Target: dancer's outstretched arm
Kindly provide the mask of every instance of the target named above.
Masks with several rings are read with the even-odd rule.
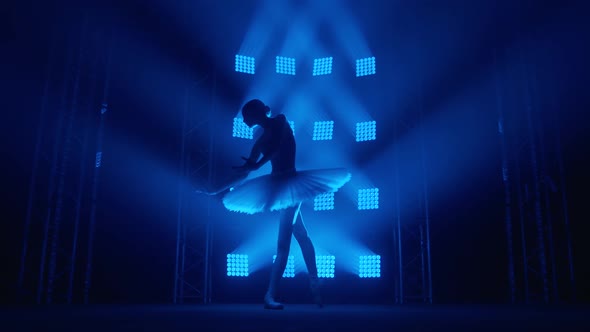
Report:
[[[233,187],[237,186],[247,178],[249,171],[239,171],[231,175],[224,181],[219,185],[215,187],[208,186],[204,186],[199,188],[196,188],[195,192],[210,195],[217,195],[226,191]]]

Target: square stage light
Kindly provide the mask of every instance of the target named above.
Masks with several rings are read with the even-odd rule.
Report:
[[[294,278],[295,274],[295,267],[294,260],[294,256],[288,256],[287,264],[283,274],[282,277],[285,278]],[[276,259],[276,255],[273,255],[273,263],[274,263]]]
[[[314,59],[313,72],[313,76],[326,75],[331,74],[332,72],[332,66],[333,58],[331,57],[328,57],[324,58]]]
[[[377,74],[376,73],[375,61],[375,57],[368,57],[370,58],[358,59],[356,61],[356,76],[358,77]]]
[[[277,56],[276,59],[276,72],[280,74],[295,75],[295,59],[286,57]]]
[[[334,195],[333,191],[328,193],[320,194],[314,198],[314,210],[318,211],[327,210],[333,210],[334,208]]]
[[[236,277],[248,277],[249,273],[248,255],[240,254],[227,254],[227,276]]]
[[[320,121],[318,122],[314,122],[313,140],[332,140],[333,135],[334,121]]]
[[[316,262],[318,273],[318,277],[321,278],[334,278],[335,266],[335,256],[330,255],[327,255],[323,256],[316,256]]]
[[[376,121],[370,121],[366,122],[361,122],[356,124],[356,141],[358,142],[365,141],[376,140]]]
[[[381,275],[380,271],[381,265],[380,266],[381,261],[379,255],[371,255],[367,256],[359,256],[359,278],[380,278]]]
[[[247,56],[240,55],[236,55],[235,58],[235,71],[250,74],[255,74],[255,58]]]
[[[244,123],[242,118],[234,118],[233,125],[233,137],[248,139],[253,139],[254,132],[253,128],[248,127],[245,123]]]
[[[359,189],[358,194],[358,210],[362,210],[377,209],[379,208],[379,188],[371,188],[369,189]]]
[[[290,126],[294,136],[295,136],[295,125],[294,121],[288,121],[288,122]]]

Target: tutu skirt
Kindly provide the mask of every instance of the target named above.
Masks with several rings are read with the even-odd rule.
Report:
[[[277,174],[273,173],[255,178],[244,182],[225,195],[222,200],[225,207],[231,211],[252,214],[262,212],[275,211],[295,206],[304,201],[312,199],[321,194],[331,192],[335,192],[350,180],[351,175],[345,168],[334,168],[330,169],[315,169],[299,171],[290,171]]]

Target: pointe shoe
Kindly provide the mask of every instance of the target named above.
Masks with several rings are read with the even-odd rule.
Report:
[[[323,301],[320,292],[320,279],[316,277],[312,277],[311,279],[310,277],[310,286],[314,302],[315,303],[321,308],[323,307]]]
[[[274,300],[271,296],[267,295],[266,295],[264,299],[264,307],[265,309],[276,310],[283,310],[284,308],[283,304],[280,303],[275,301]]]

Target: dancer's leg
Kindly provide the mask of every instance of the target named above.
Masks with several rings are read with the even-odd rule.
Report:
[[[299,212],[297,216],[297,220],[293,227],[293,234],[300,246],[310,279],[310,284],[312,293],[314,300],[320,307],[323,306],[319,288],[320,287],[317,269],[315,249],[306,229],[301,212]]]
[[[299,212],[297,220],[293,227],[293,234],[299,245],[301,249],[302,253],[310,278],[317,278],[317,270],[315,249],[313,244],[309,236],[302,217],[301,213]]]
[[[299,207],[293,207],[281,211],[277,247],[277,254],[272,268],[270,282],[265,298],[265,307],[271,309],[282,309],[283,305],[275,301],[278,284],[284,272],[287,263],[291,241],[293,226],[293,222],[299,210]]]

